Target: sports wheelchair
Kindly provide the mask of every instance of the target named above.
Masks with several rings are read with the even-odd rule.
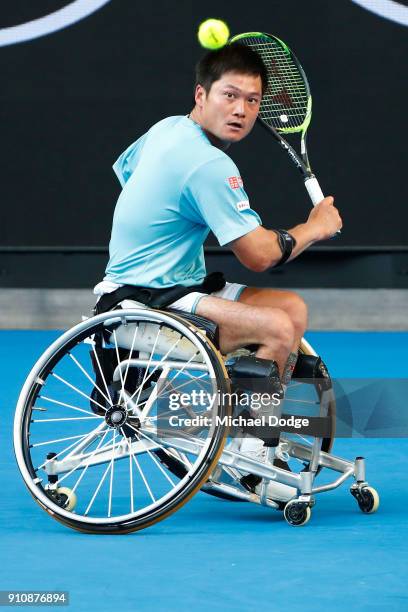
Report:
[[[309,344],[303,339],[293,381],[287,388],[282,411],[323,418],[329,427],[323,437],[299,434],[296,430],[280,431],[277,446],[265,446],[260,453],[244,452],[245,445],[254,437],[241,429],[230,431],[228,418],[234,407],[223,398],[232,392],[228,366],[235,355],[223,356],[219,351],[216,325],[204,318],[167,308],[160,310],[142,306],[129,309],[116,309],[83,320],[54,341],[33,367],[23,387],[17,404],[14,427],[14,445],[17,462],[25,483],[35,500],[53,518],[74,529],[89,533],[126,533],[148,527],[172,514],[198,491],[233,501],[252,502],[280,510],[289,525],[303,526],[310,518],[316,495],[337,487],[350,477],[354,479],[350,489],[363,513],[373,513],[379,506],[378,493],[366,483],[364,459],[346,460],[331,454],[335,425],[335,396],[328,372]],[[341,475],[331,482],[317,485],[316,478],[321,470],[333,470]],[[252,355],[250,348],[241,350],[240,355]]]

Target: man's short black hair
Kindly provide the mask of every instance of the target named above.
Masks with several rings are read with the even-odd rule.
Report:
[[[266,91],[268,83],[268,77],[266,68],[261,58],[257,53],[247,46],[236,43],[231,45],[227,45],[218,50],[209,52],[200,59],[196,66],[196,80],[195,85],[201,84],[208,94],[213,83],[221,78],[223,74],[230,71],[244,74],[257,75],[261,76],[263,94]]]

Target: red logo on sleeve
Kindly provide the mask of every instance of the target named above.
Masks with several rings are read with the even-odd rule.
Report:
[[[237,189],[243,186],[243,182],[241,177],[239,176],[232,176],[234,177],[229,177],[228,180],[229,184],[232,189]]]

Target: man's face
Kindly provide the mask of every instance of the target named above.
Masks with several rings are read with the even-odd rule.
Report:
[[[208,94],[201,85],[197,85],[195,98],[197,106],[200,112],[200,123],[203,129],[218,140],[226,144],[240,141],[251,131],[257,117],[262,96],[262,77],[234,72],[227,72],[218,80],[213,83]]]

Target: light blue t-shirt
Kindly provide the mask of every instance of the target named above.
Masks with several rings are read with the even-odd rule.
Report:
[[[104,280],[109,280],[117,283],[155,287],[166,287],[178,284],[186,286],[200,283],[206,275],[203,244],[210,230],[214,233],[220,244],[224,245],[248,233],[260,225],[261,221],[257,213],[251,210],[237,167],[228,155],[211,144],[200,126],[185,116],[168,117],[156,124],[121,155],[113,167],[123,188],[115,208],[109,252],[110,256]]]

